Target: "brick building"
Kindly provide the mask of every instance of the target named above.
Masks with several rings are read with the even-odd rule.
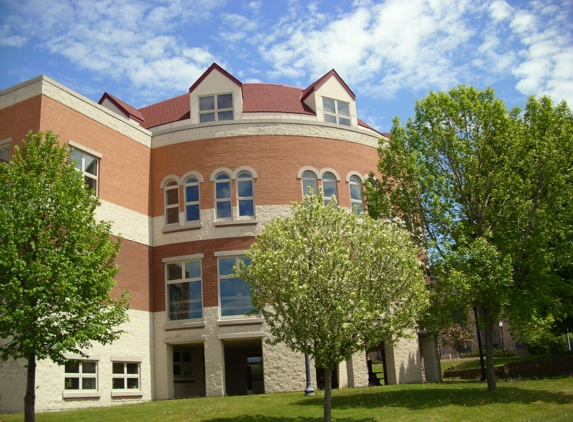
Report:
[[[263,319],[243,316],[251,307],[247,284],[229,277],[230,269],[244,254],[261,228],[274,217],[289,214],[291,201],[300,201],[306,186],[322,186],[328,195],[335,194],[343,207],[362,206],[361,186],[365,176],[376,168],[378,139],[384,136],[357,118],[354,94],[336,72],[332,70],[305,89],[273,84],[242,83],[215,63],[182,95],[138,110],[106,92],[97,104],[44,75],[0,92],[0,159],[6,160],[28,131],[51,130],[60,136],[60,142],[69,144],[87,181],[101,199],[96,217],[113,221],[113,231],[125,238],[117,263],[122,269],[117,277],[118,288],[131,290],[130,321],[123,327],[127,334],[111,345],[92,347],[88,358],[62,367],[46,360],[37,363],[37,410],[53,410],[190,396],[212,396],[305,390],[304,358],[280,345],[271,347],[263,341],[267,334]],[[387,383],[434,381],[440,377],[436,346],[420,332],[417,339],[406,339],[396,344],[383,343],[376,349],[384,355]],[[25,386],[25,370],[20,362],[0,369],[0,412],[22,411]],[[361,352],[336,369],[337,386],[368,386],[366,354]]]

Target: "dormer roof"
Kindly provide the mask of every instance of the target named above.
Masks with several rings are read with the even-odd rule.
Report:
[[[134,120],[140,123],[144,123],[144,117],[141,112],[137,109],[106,92],[105,92],[101,98],[97,103],[101,105],[106,99],[127,115],[129,118]]]
[[[253,83],[243,84],[243,98],[244,96],[243,109],[243,113],[256,112],[293,113],[315,115],[314,111],[300,100],[302,89],[294,87],[276,84]]]
[[[229,79],[234,83],[240,87],[242,87],[242,83],[237,79],[217,64],[217,63],[213,63],[197,80],[189,89],[189,93],[192,93],[210,73],[216,70]]]
[[[326,82],[332,77],[336,78],[341,85],[348,93],[353,100],[355,100],[356,96],[334,69],[332,69],[304,90],[302,93],[300,100],[303,101],[315,91],[317,90]]]

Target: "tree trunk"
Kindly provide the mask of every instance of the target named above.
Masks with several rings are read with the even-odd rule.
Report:
[[[36,363],[35,354],[31,352],[28,356],[27,373],[27,377],[26,394],[24,399],[25,405],[25,417],[24,422],[35,422],[35,385]]]
[[[496,390],[495,367],[494,366],[493,341],[493,328],[494,330],[493,316],[489,308],[484,308],[485,337],[486,357],[486,371],[488,387],[488,391],[495,392]]]
[[[325,390],[324,401],[324,422],[331,422],[331,405],[332,383],[332,369],[328,368],[325,368],[324,373]]]

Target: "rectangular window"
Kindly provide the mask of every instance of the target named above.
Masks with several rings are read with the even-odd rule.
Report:
[[[250,287],[246,282],[241,279],[231,277],[234,272],[233,267],[238,266],[241,260],[247,265],[250,265],[250,260],[244,256],[239,257],[224,257],[218,258],[218,269],[219,289],[221,317],[244,315],[253,310],[250,293]]]
[[[90,361],[70,360],[65,363],[65,384],[64,386],[65,390],[86,391],[97,391],[97,361]]]
[[[70,159],[74,162],[74,166],[78,171],[82,173],[85,182],[88,188],[92,190],[94,196],[98,195],[99,162],[99,158],[95,156],[75,148],[70,151]]]
[[[199,98],[199,119],[200,123],[229,120],[233,120],[234,116],[233,111],[233,102],[232,93],[200,97]]]
[[[10,156],[11,138],[8,138],[1,141],[0,142],[0,162],[9,162],[10,158]]]
[[[333,123],[337,123],[341,125],[351,126],[350,115],[350,110],[349,103],[324,97],[323,98],[323,109],[325,122]]]
[[[188,377],[193,375],[192,366],[192,356],[190,348],[182,347],[174,347],[173,356],[173,374],[176,379],[187,376]]]
[[[175,262],[166,264],[166,281],[168,304],[168,316],[169,320],[178,320],[202,318],[202,293],[201,270],[201,260],[194,260],[190,261]]]
[[[120,362],[113,362],[112,367],[112,390],[140,390],[140,363]]]

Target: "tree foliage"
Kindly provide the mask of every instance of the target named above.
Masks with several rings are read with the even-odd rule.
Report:
[[[417,241],[427,249],[433,283],[432,311],[424,324],[444,327],[456,315],[470,315],[471,307],[481,307],[485,326],[489,390],[495,390],[492,337],[493,328],[501,315],[514,321],[531,319],[531,309],[537,309],[542,314],[563,314],[572,302],[563,299],[571,296],[571,284],[558,272],[571,261],[573,208],[569,206],[573,197],[573,117],[565,102],[555,106],[549,98],[530,98],[523,113],[518,109],[508,111],[490,88],[480,92],[472,87],[460,86],[447,93],[433,93],[415,104],[415,117],[404,126],[395,118],[390,141],[380,147],[379,170],[384,178],[369,181],[366,194],[370,212],[384,218],[401,219]]]
[[[330,374],[337,364],[351,358],[353,354],[386,340],[396,340],[416,327],[416,318],[427,302],[424,277],[416,248],[405,230],[390,222],[361,217],[337,206],[334,200],[326,207],[321,194],[305,196],[301,204],[293,204],[291,216],[276,219],[266,225],[247,253],[252,265],[241,267],[236,275],[250,284],[253,304],[263,316],[272,335],[271,344],[285,343],[291,350],[307,354],[314,358],[316,366],[326,370],[325,420],[330,420]]]
[[[33,420],[34,404],[34,382],[36,359],[49,359],[62,365],[65,351],[84,355],[82,350],[90,347],[93,341],[105,344],[117,339],[122,332],[115,327],[127,320],[127,294],[118,299],[109,296],[115,284],[114,277],[119,269],[114,263],[120,247],[120,239],[112,241],[110,223],[95,221],[94,214],[98,201],[86,187],[80,174],[70,165],[68,148],[58,144],[56,135],[48,131],[28,134],[21,151],[17,147],[9,164],[0,163],[0,280],[0,339],[0,359],[4,361],[24,358],[28,363],[28,384],[25,402],[26,420]]]

